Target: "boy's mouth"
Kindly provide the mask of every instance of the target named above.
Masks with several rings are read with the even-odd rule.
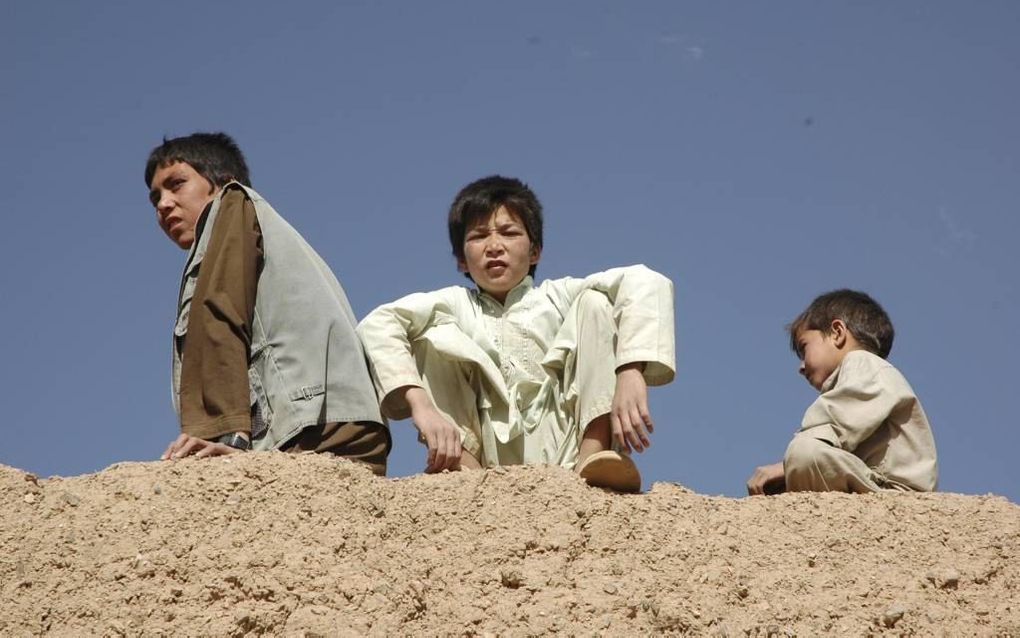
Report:
[[[504,269],[508,266],[505,262],[498,260],[492,260],[485,263],[486,270]]]

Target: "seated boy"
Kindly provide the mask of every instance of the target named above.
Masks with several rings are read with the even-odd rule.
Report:
[[[673,291],[670,280],[641,266],[613,269],[581,279],[548,280],[536,287],[532,279],[542,251],[542,210],[534,193],[518,179],[492,176],[470,183],[455,198],[448,217],[449,237],[459,270],[474,282],[476,289],[457,286],[407,296],[373,310],[357,328],[366,348],[385,415],[398,419],[411,417],[427,447],[427,472],[469,467],[540,463],[574,467],[592,484],[622,491],[640,490],[640,475],[626,452],[648,448],[653,424],[648,410],[646,384],[665,384],[674,377]]]
[[[920,403],[903,375],[885,360],[891,350],[894,334],[892,323],[882,307],[866,294],[850,290],[838,290],[817,297],[788,327],[791,346],[800,359],[800,372],[821,394],[805,413],[800,429],[789,444],[783,462],[757,468],[747,483],[748,494],[770,494],[785,491],[837,491],[861,493],[888,490],[933,491],[937,483],[936,451],[932,432]]]
[[[151,152],[144,171],[159,226],[177,246],[189,251],[180,286],[173,342],[172,390],[182,434],[168,446],[161,458],[220,455],[250,448],[329,452],[368,464],[375,473],[384,475],[390,442],[355,329],[356,322],[343,290],[328,266],[290,225],[250,186],[246,161],[233,139],[222,133],[198,133],[165,141]]]

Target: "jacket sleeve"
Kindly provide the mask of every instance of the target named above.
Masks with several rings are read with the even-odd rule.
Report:
[[[909,386],[895,370],[890,367],[863,369],[854,366],[840,372],[840,377],[833,388],[821,394],[806,411],[799,434],[811,436],[848,451],[853,452],[882,426],[894,411],[901,409],[909,409],[916,400]]]
[[[594,290],[604,293],[613,305],[613,315],[617,328],[616,367],[638,362],[645,363],[644,377],[649,385],[662,385],[672,381],[675,375],[674,294],[672,280],[642,265],[615,268],[580,279],[568,278],[547,282],[550,296],[563,314],[584,290]]]
[[[457,286],[430,292],[415,293],[376,308],[358,324],[357,333],[363,343],[384,416],[400,419],[409,417],[409,409],[402,397],[393,394],[394,390],[408,386],[422,387],[422,380],[413,356],[411,343],[432,326],[456,321],[453,310],[457,295],[463,295],[465,291]]]
[[[258,276],[262,261],[262,238],[253,204],[240,189],[231,189],[222,196],[219,214],[212,228],[204,231],[212,233],[198,277],[188,330],[183,344],[180,399],[182,432],[204,439],[211,439],[232,432],[251,432],[251,409],[248,367]]]

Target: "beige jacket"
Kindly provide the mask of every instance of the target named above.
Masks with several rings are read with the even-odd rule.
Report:
[[[930,425],[919,401],[903,375],[887,361],[867,351],[855,351],[846,355],[841,364],[823,384],[820,397],[806,410],[798,436],[810,436],[853,453],[883,477],[890,487],[923,491],[935,490],[937,483],[937,464],[935,444]]]

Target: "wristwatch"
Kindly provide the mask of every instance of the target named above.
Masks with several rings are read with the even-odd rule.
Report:
[[[225,434],[215,439],[215,442],[220,443],[239,450],[249,450],[251,447],[251,443],[249,439],[236,432]]]

